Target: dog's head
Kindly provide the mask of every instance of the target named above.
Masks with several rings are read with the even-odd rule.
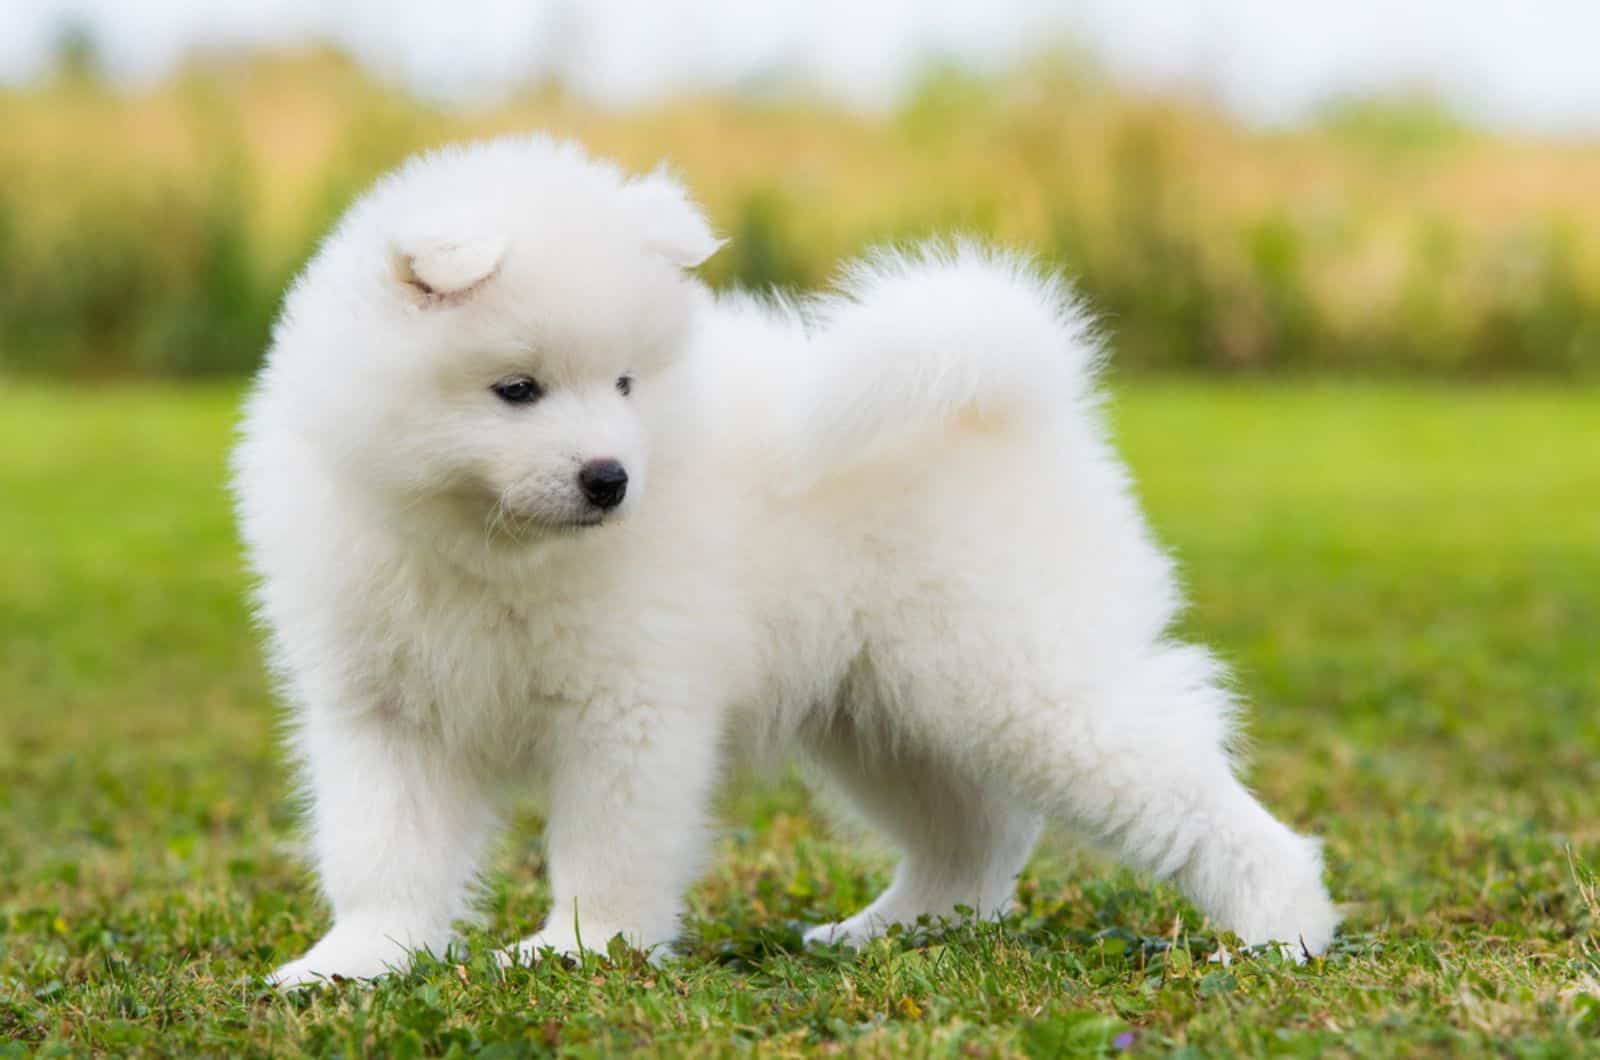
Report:
[[[662,170],[633,180],[566,143],[521,137],[423,156],[388,177],[352,209],[292,293],[280,329],[271,370],[296,377],[291,391],[307,402],[301,420],[340,467],[395,502],[396,518],[449,517],[438,532],[470,532],[512,547],[535,538],[617,520],[638,503],[648,484],[653,424],[670,417],[664,385],[684,346],[695,301],[705,293],[686,273],[720,245],[681,185]]]

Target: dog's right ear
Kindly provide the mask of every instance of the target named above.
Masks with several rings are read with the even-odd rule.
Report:
[[[391,266],[395,279],[408,287],[423,304],[457,303],[471,296],[498,272],[507,249],[507,240],[502,237],[481,237],[461,240],[422,238],[396,240],[391,246]]]

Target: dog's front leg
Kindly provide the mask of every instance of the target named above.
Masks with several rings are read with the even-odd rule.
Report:
[[[706,713],[648,705],[595,705],[571,718],[563,733],[553,771],[546,844],[554,902],[545,926],[506,955],[523,963],[534,961],[545,948],[572,955],[581,948],[604,952],[609,940],[619,934],[632,946],[647,950],[667,943],[677,934],[682,895],[701,867],[707,844],[707,805],[716,774],[719,734],[715,718]]]
[[[348,716],[306,718],[297,735],[310,802],[311,838],[319,880],[333,911],[333,927],[307,954],[273,972],[273,983],[291,986],[336,976],[365,979],[406,967],[414,950],[429,949],[441,955],[452,936],[452,921],[463,914],[482,848],[495,820],[492,808],[475,779],[436,747],[436,738],[374,711]]]

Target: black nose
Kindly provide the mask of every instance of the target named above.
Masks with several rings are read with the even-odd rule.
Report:
[[[611,459],[591,461],[583,465],[578,476],[580,488],[588,500],[600,509],[611,509],[620,504],[625,495],[629,476],[625,469],[618,461]]]

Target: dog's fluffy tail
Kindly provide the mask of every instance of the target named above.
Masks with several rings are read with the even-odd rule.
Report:
[[[811,379],[800,440],[814,475],[839,471],[960,418],[997,426],[1020,424],[1041,414],[1056,415],[1091,396],[1101,348],[1091,319],[1064,282],[1021,257],[962,243],[875,254],[847,269],[835,293],[815,299],[802,310],[811,339]]]

